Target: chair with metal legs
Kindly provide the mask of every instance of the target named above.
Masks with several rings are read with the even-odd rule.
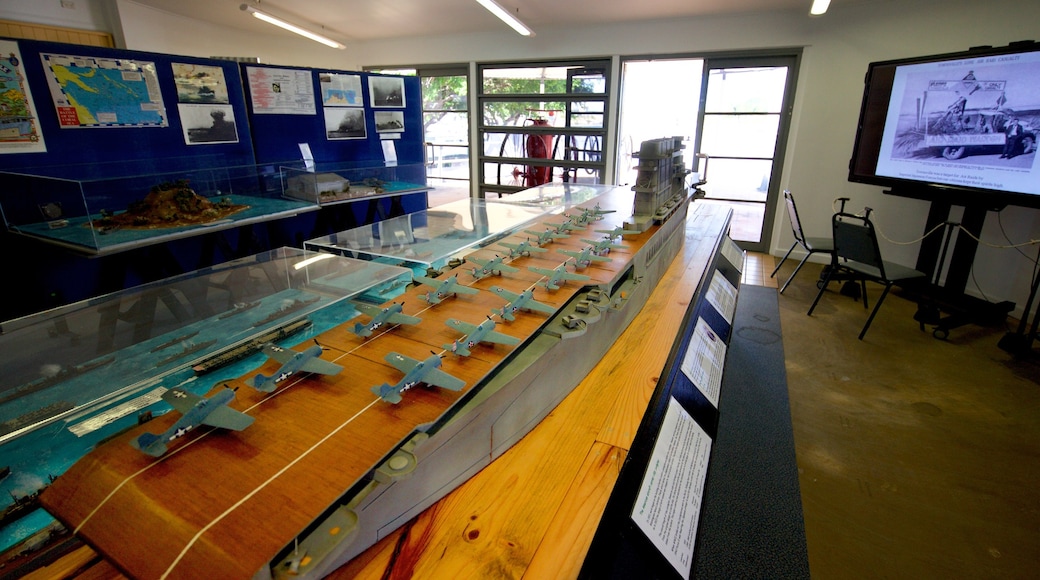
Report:
[[[839,212],[832,217],[832,226],[834,250],[830,267],[825,273],[818,293],[807,314],[811,315],[826,290],[828,282],[835,279],[859,280],[861,284],[864,308],[867,308],[866,281],[870,280],[882,284],[884,288],[860,333],[858,338],[862,340],[891,288],[897,283],[903,283],[916,279],[924,280],[927,276],[923,272],[882,259],[875,228],[869,218],[870,211],[868,207],[863,216]]]
[[[817,253],[825,253],[831,255],[833,261],[834,246],[831,239],[823,237],[806,237],[803,233],[795,202],[790,190],[784,190],[783,193],[789,216],[795,241],[781,260],[776,266],[770,277],[775,277],[781,266],[797,247],[801,247],[806,253],[793,272],[783,285],[780,291],[782,294],[812,254]]]

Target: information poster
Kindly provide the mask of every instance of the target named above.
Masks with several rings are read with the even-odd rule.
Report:
[[[127,59],[51,54],[40,54],[61,128],[135,127],[167,127],[168,123],[154,63]]]
[[[38,124],[38,117],[29,87],[26,81],[19,49],[16,41],[0,41],[0,112],[0,153],[27,153],[46,152],[44,140]]]
[[[727,323],[732,324],[733,316],[735,310],[737,294],[736,289],[717,269],[713,276],[706,294],[706,299],[723,317]]]
[[[247,75],[254,114],[278,114],[317,115],[316,101],[310,72],[306,70],[257,67],[247,67]]]
[[[722,244],[721,249],[723,255],[728,262],[739,272],[743,272],[743,250],[728,236],[726,236]]]
[[[688,347],[681,363],[681,370],[717,410],[727,346],[702,318],[699,318]]]
[[[712,440],[673,397],[669,405],[631,516],[634,522],[682,577],[689,579],[698,523]]]

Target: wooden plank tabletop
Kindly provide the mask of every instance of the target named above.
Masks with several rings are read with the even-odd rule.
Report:
[[[183,442],[158,462],[139,454],[124,442],[145,429],[155,432],[176,418],[167,416],[124,436],[73,467],[74,476],[60,478],[45,495],[45,505],[125,569],[144,576],[181,575],[212,569],[214,559],[231,562],[228,571],[247,577],[344,492],[344,479],[310,477],[335,463],[337,471],[365,473],[387,453],[387,446],[409,434],[387,425],[415,425],[432,420],[461,395],[435,388],[409,391],[409,405],[390,405],[373,398],[367,387],[401,378],[383,359],[392,350],[420,359],[460,336],[443,322],[451,316],[476,324],[505,301],[489,292],[454,298],[452,308],[430,307],[418,299],[421,287],[405,294],[406,313],[423,317],[423,323],[363,341],[341,327],[322,334],[318,341],[331,349],[322,356],[350,367],[347,377],[307,377],[268,396],[242,387],[234,406],[259,418],[249,430],[208,437],[210,431]],[[460,570],[491,565],[523,569],[545,565],[558,572],[563,551],[574,567],[587,544],[653,388],[684,311],[716,244],[725,216],[707,206],[697,207],[687,223],[686,245],[643,310],[608,355],[564,403],[508,453],[413,522],[363,554],[337,574],[353,575],[431,567],[436,576],[451,570],[443,557],[430,559],[440,541],[446,545],[445,554],[460,554]],[[540,278],[526,266],[554,267],[568,258],[554,249],[581,249],[580,233],[549,245],[550,252],[516,260],[521,272],[474,281],[465,266],[456,269],[461,282],[487,288],[495,284],[519,292]],[[512,347],[480,345],[471,357],[446,357],[443,369],[472,384],[491,370]],[[535,313],[499,326],[498,330],[523,339],[536,332],[544,317]],[[538,289],[535,299],[561,305],[580,284],[569,283],[556,293]],[[582,270],[596,280],[609,281],[617,264],[605,263]],[[597,199],[607,209],[616,204],[619,215],[629,215],[631,196],[618,196],[620,200]],[[588,231],[621,225],[608,218],[589,226]],[[357,432],[386,436],[387,441],[360,441]],[[490,258],[503,249],[492,246],[474,254]],[[249,493],[229,492],[220,484],[227,480]],[[250,546],[257,558],[243,557],[242,545]],[[270,374],[278,365],[269,362],[259,370]],[[461,532],[470,551],[455,545]],[[126,544],[130,553],[108,553]],[[538,541],[548,534],[561,540]],[[148,550],[140,550],[142,539],[148,540]]]

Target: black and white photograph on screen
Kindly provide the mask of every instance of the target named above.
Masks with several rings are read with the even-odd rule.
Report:
[[[406,107],[404,78],[369,76],[370,101],[373,107]]]
[[[377,133],[400,133],[404,131],[404,115],[403,111],[375,111],[375,121]]]
[[[324,116],[327,140],[364,139],[367,135],[366,121],[363,108],[335,107],[325,107]]]
[[[185,141],[187,145],[222,143],[235,143],[239,142],[233,107],[229,105],[205,105],[179,104],[178,108],[184,133]]]
[[[1039,62],[980,63],[978,59],[967,59],[961,63],[943,63],[943,68],[931,63],[899,68],[896,87],[900,89],[902,98],[897,109],[889,112],[897,129],[889,138],[891,159],[934,159],[995,166],[1030,166],[1032,162],[1007,161],[1034,153],[1036,149],[1036,132],[1040,125],[1040,88],[1037,81],[1040,66]]]

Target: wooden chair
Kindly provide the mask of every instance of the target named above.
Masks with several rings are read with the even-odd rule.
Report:
[[[924,280],[927,276],[923,272],[882,259],[875,229],[869,218],[869,207],[864,216],[840,212],[832,216],[832,226],[834,249],[830,268],[826,271],[820,289],[807,314],[811,315],[826,290],[827,284],[833,279],[841,277],[852,280],[857,279],[861,282],[864,308],[867,308],[866,281],[870,280],[882,284],[884,288],[860,333],[858,338],[862,340],[891,288],[894,284],[919,279]]]
[[[784,190],[783,193],[789,216],[795,241],[781,260],[776,266],[770,277],[774,277],[782,265],[796,247],[800,247],[807,252],[793,272],[781,288],[780,293],[784,292],[788,286],[812,254],[817,253],[825,253],[831,255],[833,261],[834,246],[831,239],[823,237],[806,237],[803,233],[795,202],[790,190]]]

